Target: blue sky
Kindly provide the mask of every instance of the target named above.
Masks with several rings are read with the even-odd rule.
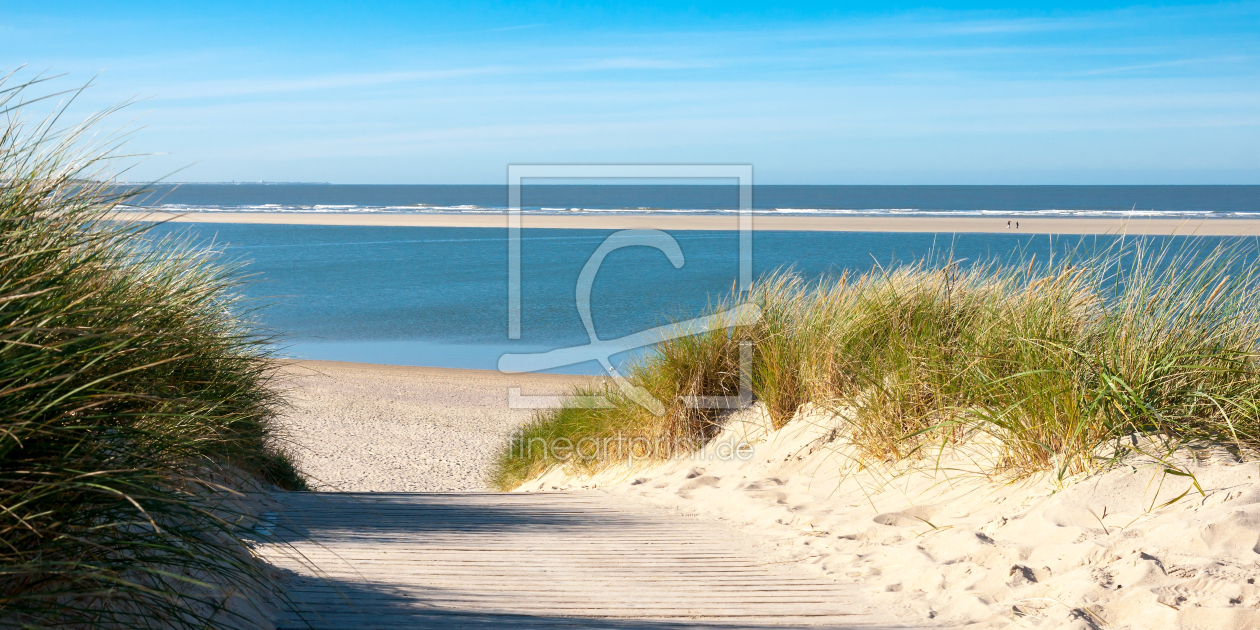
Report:
[[[1081,183],[1260,183],[1260,3],[1197,5],[930,5],[895,3],[866,6],[754,3],[646,3],[632,9],[597,3],[271,3],[224,3],[8,3],[0,9],[0,67],[27,66],[20,76],[66,73],[58,87],[97,80],[73,109],[76,116],[132,98],[140,99],[113,123],[136,122],[130,151],[153,153],[126,176],[130,179],[170,178],[181,181],[325,181],[337,183],[502,183],[508,163],[752,163],[760,183],[958,184]]]

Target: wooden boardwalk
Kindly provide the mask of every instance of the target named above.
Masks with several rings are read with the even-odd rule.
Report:
[[[283,508],[273,517],[277,525],[259,533],[273,542],[262,547],[269,559],[287,573],[288,609],[282,612],[276,627],[359,630],[374,628],[583,628],[659,630],[712,627],[781,627],[875,628],[906,627],[877,623],[850,589],[784,564],[744,555],[732,529],[658,511],[620,507],[607,497],[577,493],[519,494],[461,493],[288,493],[276,496]]]

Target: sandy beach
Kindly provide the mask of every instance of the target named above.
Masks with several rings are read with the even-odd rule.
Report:
[[[858,465],[839,418],[806,405],[785,428],[775,431],[757,406],[732,416],[707,448],[685,459],[612,468],[589,478],[559,468],[523,485],[520,492],[567,490],[596,494],[626,509],[659,510],[734,527],[757,540],[757,551],[770,563],[860,589],[867,603],[908,622],[941,627],[1260,629],[1260,472],[1254,459],[1220,447],[1178,452],[1169,457],[1132,457],[1116,469],[1059,480],[1047,475],[1012,482],[995,476],[983,444],[940,455],[936,461],[873,468]],[[494,454],[512,428],[529,419],[530,411],[508,409],[506,388],[520,386],[525,394],[557,394],[589,378],[293,360],[284,367],[293,407],[283,420],[299,464],[321,490],[394,491],[481,490]],[[1193,474],[1203,493],[1186,477],[1162,475],[1170,467]],[[731,444],[749,444],[748,457],[731,457]]]
[[[508,375],[490,371],[394,366],[306,360],[286,362],[282,376],[291,407],[280,420],[296,463],[316,490],[437,492],[486,490],[485,478],[495,455],[509,433],[531,417],[532,410],[508,408],[508,387],[520,387],[524,395],[562,395],[572,386],[589,382],[590,377],[540,374]]]
[[[758,215],[753,217],[753,229],[762,231],[913,232],[947,233],[1105,234],[1232,236],[1260,236],[1260,220],[1232,219],[1192,220],[1171,219],[1020,218],[1018,230],[1007,227],[1007,218],[950,217],[827,217]],[[504,228],[508,226],[506,214],[270,213],[261,212],[205,213],[125,212],[114,215],[120,220],[295,225]],[[702,230],[738,230],[738,217],[709,215],[535,215],[522,217],[522,228],[617,230],[624,229]]]

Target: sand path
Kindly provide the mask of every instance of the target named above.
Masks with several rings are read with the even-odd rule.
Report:
[[[507,375],[492,371],[392,366],[324,361],[290,361],[284,369],[284,383],[291,407],[280,421],[297,464],[316,490],[396,492],[486,491],[486,479],[497,452],[511,431],[530,419],[532,410],[509,408],[509,388],[520,387],[522,395],[559,395],[576,385],[589,382],[591,377],[539,374]]]
[[[277,628],[479,628],[532,627],[651,629],[722,627],[777,627],[884,628],[906,627],[870,614],[855,589],[771,553],[772,542],[713,520],[680,515],[653,505],[589,492],[520,494],[482,492],[492,459],[512,429],[530,418],[532,411],[508,408],[508,388],[520,386],[524,395],[557,395],[589,378],[293,360],[283,370],[292,407],[281,420],[298,464],[321,492],[279,493],[257,532],[263,555],[281,570],[282,589],[291,599],[277,619]]]
[[[496,494],[488,493],[282,493],[274,542],[263,547],[263,553],[289,574],[286,591],[291,600],[278,620],[277,628],[353,629],[376,628],[587,628],[655,630],[723,627],[755,628],[770,627],[883,628],[903,627],[867,610],[855,589],[757,554],[758,541],[721,523],[682,516],[589,493]]]

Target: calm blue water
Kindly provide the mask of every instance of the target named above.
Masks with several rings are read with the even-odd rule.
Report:
[[[299,226],[210,224],[160,227],[158,232],[191,229],[200,240],[214,239],[227,260],[245,260],[255,280],[246,290],[261,305],[260,320],[286,339],[286,351],[293,356],[385,363],[493,369],[504,352],[537,352],[589,342],[573,301],[577,276],[589,256],[610,232],[524,229],[521,340],[507,339],[507,243],[504,229]],[[752,201],[757,212],[800,215],[1001,216],[1155,216],[1193,218],[1260,217],[1260,186],[755,186]],[[687,262],[675,270],[661,252],[639,246],[610,254],[594,285],[591,310],[598,335],[607,340],[696,315],[729,291],[737,276],[737,235],[730,232],[682,232],[674,234]],[[134,203],[178,211],[501,213],[507,202],[506,186],[368,186],[313,184],[184,184],[160,186]],[[1046,258],[1053,244],[1046,236],[757,232],[753,241],[754,274],[790,267],[809,278],[949,252],[972,261],[1021,253]],[[545,214],[658,213],[720,214],[735,211],[739,197],[735,185],[531,185],[521,188],[524,212]],[[557,369],[566,372],[599,372],[594,362]],[[1055,240],[1054,249],[1074,247],[1081,237]],[[1112,239],[1089,237],[1084,242],[1109,245]]]
[[[167,225],[157,228],[159,233],[188,230],[201,240],[213,239],[225,259],[248,261],[247,271],[254,279],[245,292],[264,307],[258,315],[268,327],[284,336],[288,355],[298,357],[412,365],[493,369],[504,352],[534,352],[588,343],[573,298],[579,271],[609,231],[527,229],[522,231],[522,334],[518,342],[507,338],[507,231],[488,228],[364,227],[223,224]],[[615,338],[678,319],[695,316],[728,292],[738,276],[736,232],[679,232],[674,234],[686,259],[682,269],[675,269],[658,250],[639,247],[617,250],[608,257],[594,283],[591,303],[595,329],[602,339]],[[1010,256],[1017,252],[1045,260],[1052,250],[1110,245],[1114,237],[1055,237],[1007,234],[968,234],[956,235],[860,233],[756,232],[753,240],[754,275],[789,267],[810,278],[947,253],[972,261]],[[573,373],[599,373],[598,363],[590,362],[554,370]]]
[[[811,215],[988,216],[1152,216],[1182,218],[1227,218],[1260,214],[1260,186],[758,186],[753,187],[753,207],[759,213]],[[200,211],[476,213],[499,212],[508,204],[506,185],[396,185],[264,184],[162,184],[133,202],[139,205],[160,206],[177,211]],[[734,211],[739,202],[736,186],[704,185],[523,185],[522,206],[527,213],[721,213]]]

